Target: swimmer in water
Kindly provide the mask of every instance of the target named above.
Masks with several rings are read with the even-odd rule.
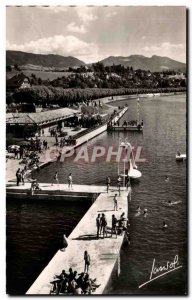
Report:
[[[137,212],[141,212],[141,209],[139,205],[136,210]]]
[[[165,182],[168,182],[169,180],[169,178],[166,174],[165,178]]]
[[[162,229],[164,229],[168,227],[168,226],[165,222],[164,220]]]
[[[144,210],[144,217],[148,216],[147,215],[147,211],[149,210],[145,209]]]
[[[137,217],[141,215],[142,210],[139,205],[136,210],[136,212],[135,216]]]
[[[182,202],[183,201],[178,200],[180,201],[176,201],[174,202],[170,200],[167,202],[168,201],[163,201],[163,204],[167,206],[173,206],[178,204]]]

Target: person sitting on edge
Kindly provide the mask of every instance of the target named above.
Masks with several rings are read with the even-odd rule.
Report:
[[[126,227],[127,223],[127,219],[128,220],[125,216],[125,213],[123,212],[120,217],[121,226],[123,227],[123,230],[126,230],[127,226]]]

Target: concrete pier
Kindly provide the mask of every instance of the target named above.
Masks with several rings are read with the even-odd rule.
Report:
[[[121,235],[111,237],[111,226],[112,214],[115,214],[118,220],[120,216],[124,211],[126,217],[128,214],[128,201],[127,199],[128,191],[122,188],[121,194],[118,198],[118,211],[113,210],[114,206],[113,199],[114,195],[118,192],[116,187],[111,187],[108,194],[106,191],[106,187],[89,186],[89,191],[87,186],[74,186],[74,190],[96,192],[100,194],[87,212],[70,235],[68,238],[69,244],[65,251],[58,250],[58,251],[36,280],[32,285],[27,292],[27,294],[34,295],[45,295],[49,294],[52,286],[50,282],[52,281],[55,275],[59,275],[64,268],[67,272],[70,267],[80,273],[84,271],[84,251],[87,250],[90,255],[91,259],[90,271],[89,272],[91,278],[97,278],[97,284],[101,284],[100,285],[93,294],[102,294],[104,293],[117,260],[119,256],[124,237],[124,233]],[[96,218],[98,213],[106,215],[107,223],[107,232],[108,237],[104,238],[101,235],[100,239],[96,237]],[[53,189],[57,190],[56,184]]]
[[[33,196],[31,193],[31,183],[28,182],[24,184],[26,185],[15,186],[15,184],[8,184],[6,188],[6,196],[12,199],[39,200],[47,199],[45,200],[63,200],[67,197],[71,199],[74,197],[87,198],[89,198],[94,195],[98,195],[101,193],[105,193],[106,191],[106,187],[104,186],[86,185],[73,185],[73,189],[69,189],[68,184],[58,184],[60,185],[55,184],[45,183],[41,183],[39,184],[40,190],[35,190]]]
[[[127,106],[123,108],[118,114],[118,115],[113,118],[111,122],[114,123],[118,122],[123,116],[123,115],[127,112],[128,108]]]

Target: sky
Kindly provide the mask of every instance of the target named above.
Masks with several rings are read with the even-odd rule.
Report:
[[[78,6],[74,7],[66,6],[54,6],[44,7],[40,6],[32,7],[23,6],[19,7],[10,6],[6,8],[6,50],[16,50],[41,54],[57,54],[65,56],[73,56],[87,63],[95,62],[110,56],[127,56],[136,54],[150,57],[153,55],[166,56],[181,62],[186,62],[186,8],[181,6],[105,6],[90,7],[86,6]]]

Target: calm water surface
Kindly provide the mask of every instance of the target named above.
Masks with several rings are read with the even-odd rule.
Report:
[[[186,95],[175,95],[145,99],[141,99],[141,117],[144,121],[144,133],[124,132],[105,132],[88,143],[90,153],[93,145],[118,145],[119,138],[126,139],[134,146],[142,145],[142,155],[146,159],[145,163],[137,163],[139,169],[143,175],[138,182],[134,182],[132,200],[129,206],[129,216],[131,224],[130,230],[131,244],[129,248],[123,247],[121,253],[121,272],[119,278],[115,280],[109,289],[108,294],[184,294],[186,290],[186,251],[187,246],[186,231],[186,205],[186,162],[176,163],[175,156],[177,149],[182,153],[186,153]],[[28,286],[32,283],[46,263],[51,259],[57,248],[60,237],[64,231],[70,233],[73,228],[89,206],[84,208],[63,204],[54,205],[50,204],[23,203],[17,204],[8,202],[7,211],[7,276],[8,290],[13,294],[25,292]],[[68,174],[72,171],[74,184],[104,184],[107,176],[111,177],[112,184],[116,184],[117,174],[117,162],[96,161],[98,163],[73,162],[73,157],[63,163],[55,162],[35,174],[40,182],[51,182],[55,172],[58,171],[60,182],[67,182]],[[181,268],[162,277],[139,289],[138,286],[149,280],[153,261],[155,257],[157,267],[165,265],[169,261],[173,261],[176,254],[178,255]],[[136,119],[136,100],[131,100],[118,101],[118,105],[129,104],[129,110],[122,119]],[[138,205],[148,209],[148,217],[136,216],[136,209]],[[170,200],[180,202],[173,206],[167,206],[163,203]],[[164,220],[168,225],[167,231],[161,229]],[[169,176],[169,183],[164,182],[165,174]],[[27,279],[25,274],[29,275]]]

